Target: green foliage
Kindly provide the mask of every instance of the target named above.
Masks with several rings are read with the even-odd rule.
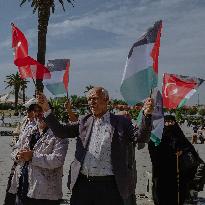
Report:
[[[6,103],[2,103],[1,105],[0,103],[0,110],[7,110],[9,109],[13,110],[14,108],[15,107],[11,104]]]
[[[139,114],[140,110],[133,110],[133,109],[129,111],[130,114],[132,119],[137,120],[137,118]]]
[[[90,86],[86,86],[85,89],[84,93],[86,94],[86,93],[95,86],[92,85],[88,85]]]
[[[205,109],[203,108],[199,110],[198,113],[200,115],[204,117],[205,115]]]
[[[180,122],[184,122],[183,111],[183,109],[181,108],[179,108],[175,110],[175,116],[177,121]]]
[[[113,105],[127,105],[127,104],[124,100],[118,99],[112,99],[111,102]]]
[[[50,102],[53,107],[55,115],[57,118],[59,120],[66,123],[68,120],[67,121],[68,117],[66,111],[63,106],[65,101],[66,101],[66,98],[57,98],[53,99],[50,99]]]
[[[6,88],[11,88],[14,93],[15,97],[15,107],[17,110],[18,103],[18,99],[20,89],[21,91],[22,89],[25,95],[25,90],[27,87],[27,85],[28,81],[23,79],[22,80],[18,72],[15,73],[17,74],[13,74],[6,76],[6,80],[4,81],[7,85]]]
[[[38,8],[41,7],[47,7],[51,8],[53,14],[55,11],[55,0],[21,0],[20,6],[22,6],[25,2],[26,4],[26,1],[30,3],[31,1],[31,6],[33,9],[33,13],[35,13]],[[65,0],[58,0],[62,7],[65,12],[64,1]],[[73,1],[72,0],[68,0],[66,1],[74,7]]]
[[[192,115],[196,115],[197,113],[197,107],[192,107],[187,110],[187,114]]]

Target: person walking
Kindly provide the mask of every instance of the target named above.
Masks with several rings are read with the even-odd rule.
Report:
[[[144,102],[142,124],[139,129],[135,129],[132,124],[131,120],[123,116],[111,114],[108,109],[109,96],[107,90],[101,87],[93,87],[87,94],[88,103],[91,113],[81,118],[78,123],[70,125],[64,125],[60,124],[51,111],[48,104],[48,101],[42,93],[37,94],[37,101],[44,111],[45,121],[52,130],[55,136],[63,138],[77,138],[75,155],[75,159],[71,164],[68,185],[69,189],[72,190],[72,195],[70,201],[70,205],[111,205],[136,204],[135,190],[136,184],[136,171],[135,152],[134,147],[136,143],[144,142],[148,142],[152,126],[151,125],[151,114],[153,110],[153,100],[149,98]]]

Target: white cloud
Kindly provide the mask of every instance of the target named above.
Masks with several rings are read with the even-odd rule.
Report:
[[[99,3],[99,0],[90,1],[95,5],[92,9],[88,9],[82,13],[80,11],[73,17],[69,17],[65,19],[65,14],[52,16],[48,29],[48,43],[52,42],[54,45],[58,42],[57,39],[62,39],[66,41],[71,35],[74,40],[72,48],[69,48],[69,41],[67,42],[68,48],[64,50],[60,48],[53,50],[47,50],[47,59],[57,58],[70,57],[72,64],[71,71],[72,75],[70,83],[71,92],[76,94],[81,93],[86,85],[99,83],[106,86],[115,96],[120,97],[119,90],[124,65],[129,48],[134,41],[150,26],[158,19],[162,19],[164,23],[159,65],[160,73],[160,79],[163,72],[167,72],[188,75],[195,75],[201,77],[205,76],[204,68],[205,60],[205,56],[204,52],[205,44],[204,38],[205,34],[204,21],[205,16],[204,9],[205,5],[202,0],[108,0]],[[82,32],[82,37],[85,28],[90,31],[91,39],[95,37],[92,30],[102,31],[116,35],[116,38],[112,38],[113,43],[103,45],[97,49],[95,48],[82,48],[79,42],[83,42],[84,39],[78,39],[74,38],[77,33]],[[37,33],[36,28],[25,31],[26,35],[30,43],[31,52],[33,52],[34,43],[37,44]],[[0,49],[9,46],[10,39],[0,44]],[[111,39],[103,38],[99,40],[106,42]],[[78,41],[78,46],[75,47],[75,41]],[[75,11],[80,8],[76,6]]]

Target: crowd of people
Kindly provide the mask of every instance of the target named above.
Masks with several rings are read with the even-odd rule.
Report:
[[[51,106],[44,94],[38,93],[35,100],[27,106],[27,114],[23,121],[16,132],[18,136],[18,140],[14,146],[11,156],[14,161],[9,178],[5,199],[5,205],[59,205],[62,197],[62,188],[63,166],[68,147],[68,138],[76,138],[76,144],[75,159],[71,164],[68,179],[68,187],[72,193],[70,201],[70,205],[136,205],[136,200],[135,191],[137,179],[135,152],[136,145],[143,143],[147,143],[152,163],[153,171],[152,175],[153,181],[153,198],[155,205],[183,205],[185,201],[189,196],[192,190],[201,191],[205,182],[205,164],[183,133],[173,116],[165,117],[165,126],[161,143],[157,147],[150,139],[152,124],[152,114],[154,107],[154,102],[152,98],[146,99],[142,108],[143,109],[142,122],[139,128],[134,126],[128,112],[123,112],[116,114],[111,113],[108,109],[109,101],[109,95],[106,89],[99,87],[93,87],[87,94],[87,99],[90,110],[90,114],[80,117],[73,113],[69,103],[64,103],[69,116],[69,122],[66,124],[61,124],[55,116]]]
[[[205,142],[205,127],[204,125],[200,127],[196,125],[195,126],[194,124],[193,129],[192,144],[204,144]]]

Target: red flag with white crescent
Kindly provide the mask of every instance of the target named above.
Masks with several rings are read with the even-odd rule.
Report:
[[[29,56],[28,56],[24,58],[20,58],[15,61],[15,65],[19,67],[19,71],[21,69],[27,68],[31,68],[30,69],[31,74],[34,79],[38,79],[42,80],[45,79],[49,79],[51,78],[51,74],[47,67],[46,67],[31,57]]]
[[[21,30],[12,23],[12,47],[14,50],[14,62],[15,66],[17,63],[15,62],[19,59],[23,59],[27,57],[28,55],[28,42],[25,36]],[[27,78],[32,78],[32,73],[29,65],[25,65],[25,66],[18,67],[19,72],[20,76],[22,79]]]
[[[50,71],[45,66],[41,64],[37,61],[28,55],[28,42],[25,36],[22,31],[18,28],[12,23],[12,48],[14,48],[14,64],[19,67],[18,68],[20,76],[23,80],[25,78],[42,79],[40,80],[46,79],[50,79],[51,77]]]
[[[201,84],[204,80],[200,79],[200,78],[185,76],[180,75],[172,74],[165,73],[163,77],[163,86],[162,90],[163,98],[163,103],[165,108],[174,109],[185,104],[186,100],[190,98],[196,91],[196,90]]]

